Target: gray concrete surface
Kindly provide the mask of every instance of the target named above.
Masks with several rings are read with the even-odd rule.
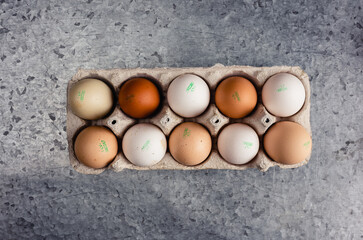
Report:
[[[263,0],[237,1],[122,1],[110,0],[66,1],[0,0],[0,239],[327,239],[363,239],[363,231],[362,117],[363,13],[361,0],[311,1],[306,0],[292,1]],[[216,63],[260,66],[299,65],[311,76],[312,98],[311,120],[313,133],[313,153],[309,165],[293,170],[270,169],[266,174],[256,170],[238,171],[155,171],[141,172],[128,170],[118,173],[109,171],[97,176],[80,175],[69,166],[65,127],[66,86],[68,81],[78,68],[186,67],[191,66],[211,66]]]

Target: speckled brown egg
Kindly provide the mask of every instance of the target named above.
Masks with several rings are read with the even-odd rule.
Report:
[[[174,159],[180,163],[184,165],[191,166],[197,165],[203,162],[209,155],[211,150],[212,144],[211,137],[208,131],[201,125],[197,123],[191,122],[184,122],[176,127],[172,132],[169,139],[169,146],[170,152]]]
[[[160,103],[160,95],[158,90],[154,83],[149,80],[145,78],[133,78],[124,83],[121,87],[119,94],[119,102],[120,106],[124,113],[134,118],[145,118],[153,114],[158,107]]]
[[[233,76],[225,79],[219,85],[216,90],[215,99],[216,105],[221,112],[225,115],[231,118],[241,118],[249,114],[255,107],[257,103],[257,93],[255,88],[253,84],[248,80],[242,77],[237,76]]]
[[[78,160],[85,165],[89,167],[96,168],[102,168],[107,166],[114,159],[116,155],[118,150],[118,146],[117,139],[113,132],[108,129],[104,127],[98,126],[90,126],[81,131],[78,135],[75,141],[74,148],[75,154]]]
[[[263,142],[264,148],[269,157],[278,163],[290,165],[299,163],[303,161],[310,155],[312,147],[312,140],[309,134],[304,127],[297,123],[289,121],[282,121],[275,124],[268,129],[264,137]]]

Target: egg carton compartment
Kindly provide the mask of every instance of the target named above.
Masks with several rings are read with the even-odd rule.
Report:
[[[310,119],[310,90],[309,77],[300,67],[290,66],[257,67],[247,66],[224,66],[220,64],[206,68],[162,68],[146,69],[142,68],[130,69],[88,70],[80,69],[69,82],[67,95],[74,83],[86,78],[94,78],[102,80],[112,88],[115,102],[113,111],[103,119],[92,121],[82,119],[73,114],[68,101],[67,108],[67,135],[70,163],[76,171],[86,174],[98,174],[109,168],[117,172],[125,169],[146,170],[169,169],[187,170],[208,169],[224,169],[243,170],[249,168],[257,168],[262,171],[266,171],[273,166],[278,166],[282,168],[295,168],[306,164],[310,160],[310,155],[302,162],[292,165],[278,163],[269,158],[263,149],[262,138],[267,129],[276,122],[286,120],[298,123],[304,127],[311,136]],[[185,166],[174,160],[168,149],[163,159],[155,165],[148,167],[142,167],[136,166],[129,162],[123,154],[121,144],[122,138],[127,129],[137,123],[145,122],[154,124],[162,130],[168,139],[171,132],[178,124],[190,121],[200,123],[210,132],[212,139],[212,150],[208,158],[201,164],[194,166]],[[293,74],[301,81],[305,89],[305,102],[299,112],[289,117],[278,117],[270,114],[262,104],[261,96],[262,86],[269,77],[282,72]],[[204,79],[210,88],[211,96],[210,104],[203,114],[195,118],[182,118],[172,111],[167,102],[166,95],[169,84],[178,76],[187,73],[195,74]],[[106,168],[96,169],[88,167],[77,160],[74,150],[74,142],[77,135],[84,128],[93,125],[104,126],[112,130],[118,139],[119,147],[118,153],[115,158]],[[162,92],[162,107],[152,116],[145,119],[134,119],[123,113],[116,98],[122,83],[134,77],[145,77],[155,82]],[[257,90],[258,100],[255,109],[246,117],[239,119],[231,119],[222,114],[215,105],[214,98],[215,89],[220,82],[229,76],[242,76],[251,81]],[[245,123],[252,127],[259,136],[260,148],[253,160],[244,165],[234,165],[224,160],[218,152],[216,143],[219,132],[230,123]]]

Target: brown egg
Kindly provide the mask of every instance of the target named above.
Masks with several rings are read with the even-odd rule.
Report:
[[[110,130],[104,127],[96,126],[90,126],[81,131],[77,137],[74,146],[75,154],[78,160],[85,165],[89,167],[96,168],[102,168],[107,166],[115,157],[117,153],[118,149],[118,145],[116,137]]]
[[[158,90],[156,86],[149,80],[145,78],[134,78],[129,80],[122,85],[119,94],[119,103],[122,110],[128,115],[134,118],[143,118],[147,117],[153,113],[158,107],[160,103],[160,95]]]
[[[300,124],[293,122],[287,121],[283,121],[275,124],[267,130],[263,140],[264,148],[267,154],[275,161],[279,163],[284,164],[290,165],[299,163],[303,161],[310,155],[312,147],[312,140],[308,132]]]
[[[197,165],[203,162],[209,155],[211,150],[212,144],[211,137],[208,131],[201,125],[197,123],[191,122],[186,122],[177,126],[172,132],[169,139],[169,147],[171,155],[180,163],[184,165],[191,166]]]
[[[248,80],[242,77],[235,76],[227,78],[220,83],[216,90],[215,97],[215,101],[218,108],[223,114],[231,118],[241,118],[249,114],[255,107],[257,103],[257,93],[255,88],[253,84]]]

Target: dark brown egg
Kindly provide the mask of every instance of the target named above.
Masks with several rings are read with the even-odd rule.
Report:
[[[149,80],[145,78],[134,78],[129,80],[121,86],[119,94],[119,102],[120,106],[124,113],[134,118],[145,118],[153,114],[158,107],[160,103],[160,95],[158,90],[156,86]]]

